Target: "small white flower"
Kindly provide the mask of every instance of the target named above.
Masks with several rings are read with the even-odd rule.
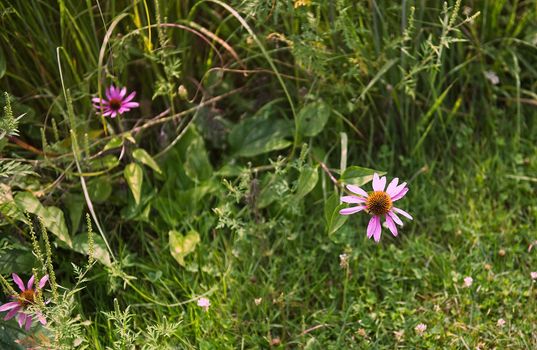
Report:
[[[420,336],[423,335],[427,328],[427,325],[426,325],[422,323],[418,324],[415,328],[415,330]]]
[[[255,306],[256,305],[260,305],[262,301],[262,298],[258,298],[254,299]]]
[[[485,77],[489,80],[492,85],[498,85],[500,81],[499,78],[495,72],[491,71],[485,71]]]
[[[530,275],[532,280],[537,280],[537,272],[531,272]]]
[[[343,268],[348,268],[349,264],[349,257],[348,255],[344,253],[339,255],[340,261],[340,267]]]
[[[503,327],[506,323],[506,322],[503,318],[499,318],[501,319],[498,319],[497,324],[498,327]]]
[[[473,278],[471,277],[466,277],[465,276],[464,281],[463,287],[468,288],[472,285],[473,281]]]

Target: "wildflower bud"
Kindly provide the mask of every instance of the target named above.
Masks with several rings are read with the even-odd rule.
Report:
[[[180,85],[178,89],[178,94],[180,98],[185,100],[188,99],[188,92],[185,86],[184,85]]]
[[[504,249],[500,249],[498,253],[501,257],[504,257],[506,255],[506,251]]]

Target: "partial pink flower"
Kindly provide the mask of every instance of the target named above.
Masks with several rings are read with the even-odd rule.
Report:
[[[403,223],[397,214],[399,214],[411,220],[413,219],[411,215],[402,209],[393,206],[393,203],[403,198],[409,190],[406,186],[406,182],[398,185],[399,178],[394,178],[386,188],[386,177],[380,177],[376,172],[373,177],[373,191],[368,193],[360,187],[353,185],[346,185],[347,189],[355,194],[341,197],[341,201],[346,203],[357,204],[357,206],[346,208],[339,211],[340,215],[350,215],[364,210],[372,216],[367,227],[367,238],[373,237],[376,242],[380,242],[382,224],[380,220],[384,219],[386,225],[394,237],[398,235],[396,224],[403,227]]]
[[[498,327],[503,327],[506,323],[506,322],[503,318],[499,318],[501,319],[498,319],[497,324]]]
[[[102,99],[98,97],[92,98],[93,104],[97,111],[101,112],[103,116],[109,116],[113,118],[126,112],[130,111],[131,108],[135,108],[139,107],[139,103],[132,101],[136,95],[136,91],[134,91],[127,96],[127,91],[126,87],[120,88],[113,85],[107,88],[105,94],[107,99]]]
[[[35,304],[35,290],[33,289],[34,283],[34,276],[31,277],[26,286],[17,274],[13,273],[12,276],[15,283],[21,291],[18,296],[13,296],[14,301],[6,303],[0,307],[0,312],[8,311],[8,312],[3,320],[8,320],[16,316],[20,327],[24,326],[26,331],[29,331],[32,324],[33,319],[32,315],[25,313],[25,310],[31,305]],[[41,290],[44,287],[48,280],[48,275],[46,275],[39,281],[38,285]],[[46,324],[46,319],[39,311],[36,316],[39,322],[44,325]]]
[[[473,278],[468,276],[464,278],[464,282],[463,287],[468,288],[473,284]]]
[[[205,298],[206,297],[202,297],[198,299],[197,304],[200,307],[206,312],[207,312],[210,306],[210,302],[209,299]]]
[[[421,323],[417,325],[416,324],[415,330],[418,334],[419,335],[423,335],[427,328],[427,325],[426,325],[422,323]]]
[[[537,272],[530,272],[530,276],[532,280],[537,280]]]

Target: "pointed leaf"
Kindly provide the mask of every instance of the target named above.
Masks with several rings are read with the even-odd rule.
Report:
[[[134,150],[132,156],[133,154],[133,158],[156,171],[157,173],[162,174],[162,170],[161,169],[157,163],[144,149],[139,148],[135,150]]]
[[[185,263],[184,258],[189,254],[195,251],[196,246],[200,242],[200,238],[199,233],[193,230],[188,233],[184,236],[179,232],[172,229],[169,233],[169,237],[170,253],[180,265],[184,267]]]
[[[315,136],[321,132],[324,128],[329,118],[331,111],[328,105],[321,101],[316,102],[305,105],[299,112],[298,115],[298,130],[300,134],[304,136],[311,137]]]
[[[131,163],[125,167],[124,172],[124,176],[130,188],[134,198],[137,205],[140,203],[142,186],[143,180],[143,171],[140,165],[135,163]]]

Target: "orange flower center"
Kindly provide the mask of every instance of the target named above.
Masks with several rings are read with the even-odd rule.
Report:
[[[392,206],[392,201],[390,197],[386,192],[380,191],[375,191],[370,193],[366,201],[366,206],[367,210],[370,214],[378,216],[385,215],[391,210]]]
[[[31,288],[20,293],[19,296],[18,300],[19,304],[23,307],[34,303],[34,292]]]

